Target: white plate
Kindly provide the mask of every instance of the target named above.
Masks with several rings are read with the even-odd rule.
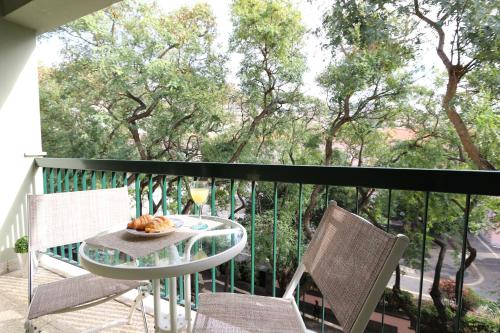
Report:
[[[138,231],[134,229],[125,229],[128,233],[137,236],[151,238],[160,237],[171,233],[177,230],[176,226],[171,228],[165,231],[156,233],[147,233],[144,231]]]
[[[127,227],[126,231],[131,234],[137,236],[153,238],[163,236],[173,232],[177,229],[184,225],[184,221],[177,217],[172,217],[168,217],[175,225],[176,226],[172,228],[162,232],[156,233],[147,233],[144,231],[138,231],[134,229],[128,229]]]
[[[176,228],[179,228],[184,225],[184,221],[180,218],[176,216],[167,216],[175,225]]]

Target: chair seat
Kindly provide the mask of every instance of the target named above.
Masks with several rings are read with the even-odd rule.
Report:
[[[217,333],[258,332],[285,332],[289,333],[298,332],[304,332],[302,320],[293,300],[260,296],[228,293],[199,294],[199,303],[197,315],[194,327],[194,332],[198,333],[219,332]]]
[[[116,295],[121,293],[138,287],[144,283],[140,281],[135,281],[119,280],[101,277],[91,274],[86,274],[77,277],[69,278],[38,286],[35,291],[30,306],[28,316],[28,320],[30,320],[44,315],[49,314],[102,299],[106,297]]]

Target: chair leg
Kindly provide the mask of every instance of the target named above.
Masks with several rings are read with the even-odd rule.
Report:
[[[127,324],[130,325],[132,321],[132,319],[133,313],[137,306],[138,301],[141,296],[142,295],[140,291],[138,291],[138,296],[136,297],[131,305],[127,318]]]
[[[34,333],[41,332],[41,330],[37,330],[37,327],[32,324],[31,320],[26,320],[24,325],[25,331],[27,333]]]
[[[188,273],[184,278],[185,282],[184,281],[185,296],[184,294],[185,306],[185,318],[187,323],[187,327],[186,331],[187,333],[191,333],[192,332],[191,313],[192,315],[191,306],[191,277]]]
[[[147,322],[145,310],[143,301],[144,295],[141,290],[141,293],[140,291],[141,296],[139,300],[140,306],[141,309],[143,322],[145,333],[148,333],[148,324]]]
[[[145,295],[141,288],[138,288],[138,295],[131,306],[131,308],[129,312],[128,319],[127,323],[130,325],[132,321],[132,316],[134,311],[137,307],[138,303],[139,303],[143,321],[144,328],[146,333],[148,333],[148,327],[145,310],[144,307],[143,299]]]

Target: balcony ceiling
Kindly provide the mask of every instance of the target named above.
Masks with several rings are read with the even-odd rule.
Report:
[[[0,17],[11,22],[34,30],[39,34],[49,31],[62,25],[86,15],[106,7],[121,0],[0,0]]]

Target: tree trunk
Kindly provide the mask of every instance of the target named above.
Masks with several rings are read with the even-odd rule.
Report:
[[[488,170],[495,170],[494,166],[482,156],[478,148],[473,142],[469,132],[460,116],[453,105],[453,101],[456,95],[458,84],[462,77],[468,73],[471,69],[470,63],[464,66],[460,64],[460,50],[458,50],[458,64],[452,64],[453,57],[451,61],[444,49],[445,41],[445,32],[443,28],[442,22],[432,20],[421,11],[418,0],[414,0],[415,15],[431,27],[437,33],[438,39],[438,44],[436,50],[438,56],[447,70],[448,74],[448,81],[445,94],[443,100],[442,105],[458,136],[468,156],[479,169]]]
[[[148,160],[148,157],[144,148],[141,141],[139,131],[138,133],[137,124],[134,122],[130,123],[129,123],[127,127],[132,135],[134,142],[135,145],[139,153],[141,160]]]
[[[183,215],[188,214],[191,209],[191,208],[193,204],[194,203],[192,199],[189,199],[186,203],[186,204],[183,208],[181,214]]]
[[[453,100],[456,96],[456,93],[461,74],[459,73],[460,67],[456,66],[452,66],[448,72],[448,81],[445,95],[443,99],[443,107],[456,132],[459,137],[464,149],[468,156],[479,169],[486,170],[495,170],[494,166],[482,156],[477,146],[475,145],[465,124],[453,105]]]
[[[232,163],[236,162],[239,158],[244,148],[248,143],[251,137],[252,137],[261,121],[271,114],[272,114],[273,110],[271,109],[272,105],[264,105],[264,108],[261,113],[256,116],[253,120],[248,131],[245,138],[243,138],[243,141],[239,144],[237,148],[231,157],[228,161],[228,163]]]
[[[435,238],[434,243],[438,245],[440,249],[438,257],[436,264],[433,282],[430,293],[432,299],[438,313],[441,329],[445,332],[449,332],[448,319],[445,307],[442,301],[442,297],[440,289],[441,270],[446,252],[446,244],[442,239]]]
[[[314,185],[314,187],[312,193],[311,192],[309,203],[304,213],[303,220],[304,229],[305,233],[307,239],[312,239],[313,233],[313,231],[311,225],[311,221],[313,212],[316,206],[319,195],[323,188],[323,186],[321,185]]]
[[[314,185],[313,190],[310,196],[309,203],[304,213],[303,219],[303,223],[306,239],[312,239],[313,233],[311,225],[311,220],[314,210],[316,206],[319,194],[323,188],[323,185]],[[333,139],[333,135],[329,135],[325,141],[325,154],[324,165],[327,166],[331,165],[331,161],[333,153],[333,147],[332,149]]]
[[[293,276],[294,272],[295,271],[290,271],[290,269],[283,269],[285,270],[278,271],[277,274],[277,279],[279,290],[277,290],[277,297],[281,297],[283,295],[288,284],[291,280]]]
[[[398,264],[395,271],[395,282],[393,288],[400,290],[401,273],[400,266],[399,264]]]
[[[477,254],[477,250],[473,247],[471,245],[468,238],[466,240],[466,245],[469,252],[469,256],[466,259],[464,265],[464,272],[471,265],[476,258]],[[462,269],[461,268],[457,271],[456,275],[455,292],[455,301],[458,302],[458,297],[459,287],[458,280],[459,282],[459,277],[461,274]]]
[[[325,140],[325,156],[323,165],[330,166],[332,162],[333,150],[333,140],[336,135],[343,125],[353,120],[349,115],[349,101],[350,95],[344,99],[344,116],[335,120],[332,124],[330,130],[326,139]],[[319,194],[324,186],[320,185],[314,185],[313,190],[310,197],[309,202],[303,217],[303,224],[305,232],[306,238],[310,240],[312,237],[313,233],[311,225],[311,220],[313,212],[316,206]]]
[[[398,302],[397,306],[403,310],[403,311],[408,317],[410,321],[410,328],[414,328],[416,327],[416,323],[417,321],[415,315],[412,311],[410,307],[410,304],[407,303],[401,295],[400,283],[401,279],[401,274],[400,265],[397,265],[395,273],[395,282],[392,289],[393,293],[393,294],[396,298]]]

